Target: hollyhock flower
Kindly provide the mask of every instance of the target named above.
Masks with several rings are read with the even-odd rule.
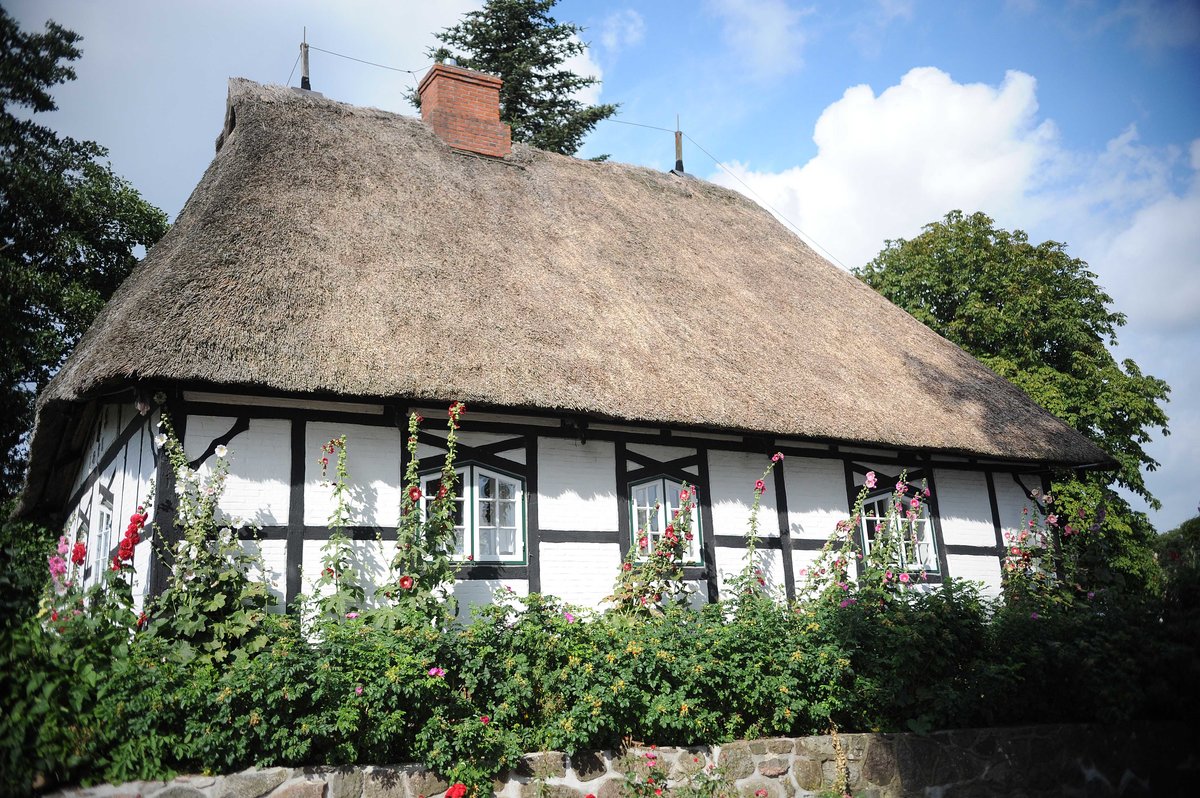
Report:
[[[910,505],[913,509],[917,509],[921,506],[920,499],[914,496],[910,501]]]
[[[415,486],[410,487],[408,493],[410,499],[414,504],[420,501],[422,497],[422,493],[419,487]]]
[[[1095,591],[1090,591],[1087,593],[1087,597],[1089,601],[1095,598]]]
[[[142,611],[140,614],[136,622],[136,625],[139,629],[144,627],[148,621],[149,617],[146,612]]]
[[[167,436],[163,433],[159,433],[154,437],[153,442],[156,448],[162,448],[165,444],[167,440]]]
[[[81,542],[77,542],[74,546],[72,552],[71,559],[74,564],[78,566],[83,565],[86,559],[86,545]]]
[[[1039,614],[1035,611],[1030,614],[1030,618],[1033,620],[1036,620],[1040,618]]]
[[[49,570],[52,577],[56,580],[65,574],[67,570],[66,560],[59,556],[52,556],[48,558]]]
[[[401,589],[407,590],[412,589],[414,582],[413,577],[406,575],[401,577],[398,584]]]
[[[899,576],[899,582],[906,584],[910,581],[910,577],[908,573],[901,573]]]
[[[625,562],[622,567],[624,571],[630,571],[632,567],[631,563]]]
[[[469,554],[469,555],[466,556],[466,560],[469,561],[474,561],[474,556]]]
[[[430,677],[437,678],[444,678],[445,674],[446,673],[444,669],[435,666],[429,669],[428,674]]]
[[[875,472],[871,471],[866,474],[864,481],[865,488],[874,489],[877,484],[877,477]]]
[[[895,492],[902,494],[907,494],[907,486],[903,481],[898,481],[895,486]]]
[[[784,454],[781,452],[776,452],[772,457],[772,462],[781,462],[784,458]]]
[[[448,491],[446,484],[440,484],[438,491],[436,495],[436,499],[442,499],[447,495]]]
[[[761,494],[765,492],[765,484],[763,480],[759,479],[760,480],[756,480],[755,487],[756,492]]]
[[[445,794],[445,798],[465,798],[467,791],[466,787],[462,782],[457,782],[448,789]]]
[[[685,489],[681,490],[679,498],[681,502],[686,502],[690,497],[689,489]]]
[[[122,570],[121,559],[117,556],[113,556],[111,564],[111,571],[118,572]]]
[[[226,457],[228,450],[225,445],[217,445],[214,450],[216,457],[222,459]]]
[[[891,571],[887,570],[885,573],[885,582],[891,580],[893,575]]]
[[[482,715],[480,718],[480,722],[485,725],[489,724],[491,719],[488,715]]]
[[[355,690],[355,694],[360,697],[363,693],[363,687],[360,685],[356,685]]]
[[[569,612],[564,612],[563,616],[567,623],[570,624],[575,622],[576,618],[574,615]]]
[[[66,555],[70,549],[70,545],[65,536],[60,536],[57,548],[58,555]]]
[[[346,613],[345,617],[348,619],[356,619],[359,617],[359,613],[353,611]]]
[[[1069,537],[1075,534],[1075,531],[1069,524],[1064,526],[1063,533],[1064,537]]]

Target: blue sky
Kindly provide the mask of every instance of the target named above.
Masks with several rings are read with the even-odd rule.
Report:
[[[1147,482],[1165,506],[1150,515],[1163,530],[1197,514],[1200,431],[1200,5],[1193,0],[1010,0],[1003,2],[712,0],[610,3],[562,0],[554,15],[584,26],[589,51],[573,65],[604,80],[587,99],[621,103],[621,121],[672,128],[677,114],[688,137],[722,162],[722,169],[689,140],[684,157],[688,171],[739,190],[749,188],[845,268],[863,264],[890,238],[911,237],[952,209],[987,212],[1003,227],[1025,229],[1033,240],[1058,240],[1089,263],[1128,321],[1117,353],[1172,384],[1171,436],[1149,444],[1162,466]],[[8,0],[5,7],[29,30],[51,18],[85,36],[78,80],[57,90],[60,109],[43,122],[108,147],[114,169],[174,218],[212,157],[230,75],[283,84],[292,68],[304,25],[313,46],[420,73],[433,35],[479,4],[465,0],[373,2],[204,2]],[[413,76],[312,52],[313,89],[347,102],[412,113],[402,97]],[[580,153],[666,169],[674,164],[671,134],[608,121],[599,126]]]

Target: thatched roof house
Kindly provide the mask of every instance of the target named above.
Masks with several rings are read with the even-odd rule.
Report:
[[[826,448],[871,447],[899,456],[1006,463],[1017,469],[1106,464],[1111,458],[1030,401],[1024,393],[819,256],[760,207],[735,192],[689,177],[627,165],[583,161],[514,144],[509,153],[493,102],[464,134],[455,93],[427,94],[423,109],[432,122],[334,101],[316,94],[233,79],[216,157],[171,229],[122,286],[41,398],[23,510],[62,515],[100,407],[140,390],[165,388],[403,405],[463,400],[473,409],[603,424],[803,442]],[[488,92],[488,79],[439,64],[422,85]]]

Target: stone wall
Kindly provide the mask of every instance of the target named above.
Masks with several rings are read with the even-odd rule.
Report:
[[[1117,728],[1093,726],[1046,726],[952,731],[929,734],[844,734],[839,736],[854,795],[881,798],[908,796],[1102,796],[1185,795],[1200,775],[1200,760],[1194,730],[1171,724],[1147,724]],[[494,783],[495,794],[507,798],[618,798],[627,773],[645,773],[648,752],[669,769],[673,782],[716,764],[739,794],[748,798],[794,798],[816,794],[834,784],[838,766],[834,740],[828,736],[800,738],[777,738],[694,748],[634,748],[617,755],[604,751],[583,752],[570,757],[554,752],[527,755],[518,768]],[[374,766],[366,767],[253,769],[227,776],[182,776],[169,782],[141,782],[64,790],[54,794],[66,798],[395,798],[438,798],[451,786],[442,778],[419,766]]]

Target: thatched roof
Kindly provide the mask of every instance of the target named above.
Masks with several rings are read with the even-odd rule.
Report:
[[[230,84],[230,113],[217,155],[172,228],[116,294],[39,401],[42,423],[53,429],[64,407],[136,378],[354,396],[411,398],[566,411],[602,417],[1068,464],[1109,460],[1098,448],[1034,405],[1025,394],[819,256],[757,205],[734,192],[702,181],[628,165],[578,160],[517,145],[503,162],[451,150],[418,119],[332,101],[316,95],[234,79]],[[52,446],[39,429],[33,452],[35,460]]]

